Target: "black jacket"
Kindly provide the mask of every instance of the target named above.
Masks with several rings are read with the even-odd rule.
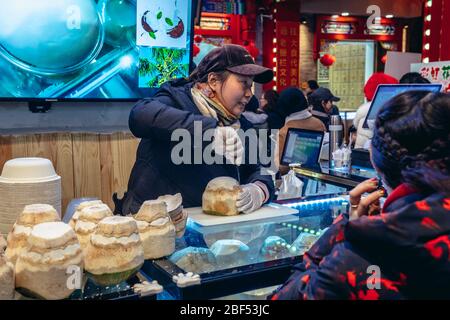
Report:
[[[418,193],[402,184],[387,198],[382,214],[349,221],[342,214],[328,230],[304,256],[303,262],[295,267],[295,272],[285,284],[273,295],[271,299],[368,299],[372,300],[385,299],[450,299],[450,198],[440,194],[425,196]],[[372,277],[372,271],[378,269],[380,277]]]
[[[213,118],[203,116],[194,103],[191,93],[193,83],[180,79],[164,84],[154,97],[139,101],[132,110],[129,119],[129,126],[132,133],[137,137],[142,139],[139,145],[135,163],[130,176],[127,192],[122,200],[115,199],[116,206],[115,213],[120,213],[124,215],[137,212],[141,204],[146,200],[155,199],[161,195],[182,193],[184,207],[201,206],[202,195],[208,182],[214,178],[221,176],[232,176],[243,184],[260,181],[266,185],[272,199],[274,192],[274,188],[271,176],[261,174],[259,165],[244,164],[238,167],[230,164],[181,164],[177,165],[173,163],[171,156],[172,148],[180,142],[171,140],[172,133],[178,128],[187,129],[193,140],[194,128],[194,121],[201,121],[203,131],[217,127],[217,121]],[[251,128],[251,124],[243,117],[241,117],[241,127],[244,131]],[[199,146],[203,149],[209,142]]]
[[[333,106],[330,113],[327,113],[323,107],[324,106],[318,105],[313,105],[312,111],[311,112],[314,116],[322,121],[328,131],[329,130],[329,126],[330,118],[332,115],[339,115],[340,113],[338,107],[334,105]]]

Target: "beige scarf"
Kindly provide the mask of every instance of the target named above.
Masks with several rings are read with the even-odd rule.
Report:
[[[194,85],[191,90],[192,95],[195,103],[199,110],[204,116],[214,118],[219,121],[222,126],[231,126],[235,128],[235,129],[239,129],[240,127],[239,117],[237,117],[229,112],[223,105],[209,98],[207,94],[201,90],[198,86]]]

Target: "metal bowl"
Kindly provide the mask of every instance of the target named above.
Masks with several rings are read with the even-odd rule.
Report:
[[[19,68],[41,75],[58,75],[75,72],[90,63],[99,53],[102,48],[104,40],[104,28],[94,0],[61,0],[57,1],[39,0],[15,0],[10,2],[0,10],[0,55]]]

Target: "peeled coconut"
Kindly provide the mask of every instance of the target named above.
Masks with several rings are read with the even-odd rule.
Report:
[[[144,262],[144,250],[139,235],[136,221],[132,217],[115,216],[111,216],[105,218],[99,222],[95,231],[92,235],[85,251],[85,269],[88,274],[95,283],[105,286],[110,285],[115,285],[127,280],[138,272]]]
[[[0,300],[10,300],[14,298],[15,284],[14,265],[8,260],[4,254],[0,252]]]
[[[35,226],[32,231],[28,239],[29,248],[20,255],[16,263],[15,269],[16,275],[16,287],[18,291],[28,296],[42,299],[55,300],[68,298],[72,293],[76,289],[70,286],[70,277],[74,275],[70,271],[74,266],[79,268],[80,272],[79,276],[82,276],[83,262],[83,257],[81,248],[77,238],[72,228],[68,225],[62,222],[47,222]]]
[[[46,204],[33,204],[25,206],[23,211],[18,218],[7,238],[7,247],[5,253],[8,259],[13,263],[15,263],[18,257],[28,246],[28,238],[34,226],[41,223],[60,221],[60,218],[57,212],[53,206]]]
[[[89,201],[85,201],[80,203],[77,207],[70,221],[69,220],[69,225],[73,228],[75,228],[76,222],[78,221],[79,217],[80,214],[83,209],[87,207],[103,204],[104,203],[100,200],[93,200]]]
[[[198,274],[207,273],[216,270],[217,266],[217,262],[215,257],[213,253],[208,248],[194,247],[188,247],[184,249],[176,252],[168,259],[186,272],[192,272]]]
[[[215,242],[210,248],[211,251],[214,255],[218,263],[222,267],[229,268],[246,264],[248,260],[248,256],[250,248],[242,242],[238,240],[228,239],[223,239]]]
[[[167,211],[175,227],[176,231],[176,237],[181,238],[184,234],[186,226],[188,216],[187,211],[183,210],[182,202],[183,200],[181,195],[182,194],[178,193],[174,195],[166,195],[158,197],[157,200],[164,201],[167,206]]]
[[[239,213],[236,207],[236,201],[241,190],[239,182],[233,178],[229,177],[218,177],[209,182],[203,194],[202,201],[202,208],[204,213],[213,215],[228,216],[238,215]]]
[[[150,200],[144,202],[135,217],[138,227],[140,236],[143,246],[145,259],[156,259],[170,255],[175,251],[175,244],[176,232],[175,227],[170,218],[167,212],[167,206],[164,201],[156,200]]]
[[[74,229],[83,250],[85,250],[90,240],[90,237],[94,232],[98,224],[102,219],[113,215],[111,209],[105,204],[101,203],[85,207],[81,210],[78,216],[76,224]]]

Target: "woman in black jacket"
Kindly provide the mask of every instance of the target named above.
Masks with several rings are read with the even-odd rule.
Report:
[[[412,91],[401,94],[389,101],[378,114],[371,149],[371,159],[389,194],[380,213],[378,200],[384,194],[377,189],[377,178],[363,182],[350,192],[351,211],[349,216],[340,215],[334,223],[304,256],[303,262],[294,268],[294,273],[284,285],[273,295],[273,299],[450,299],[450,98],[448,94]],[[366,198],[361,197],[365,193],[369,193]]]
[[[181,79],[166,83],[160,89],[154,97],[142,100],[132,110],[129,120],[130,130],[135,136],[142,139],[138,148],[136,162],[132,170],[128,185],[128,190],[122,200],[115,198],[116,207],[115,212],[125,215],[137,212],[144,200],[155,199],[160,195],[181,193],[184,207],[201,206],[202,195],[208,182],[214,178],[221,176],[229,176],[238,180],[243,187],[237,203],[238,210],[245,213],[255,210],[273,197],[274,187],[270,176],[261,174],[259,164],[239,163],[245,146],[237,135],[237,129],[248,130],[252,126],[245,118],[240,116],[252,95],[251,89],[253,81],[263,83],[270,82],[274,74],[271,70],[257,65],[248,53],[242,46],[227,45],[210,52],[200,63],[188,79]],[[208,146],[202,139],[207,130],[213,130],[212,154],[217,154],[224,159],[223,163],[206,163],[202,157]],[[181,137],[187,138],[190,149],[177,152]]]

